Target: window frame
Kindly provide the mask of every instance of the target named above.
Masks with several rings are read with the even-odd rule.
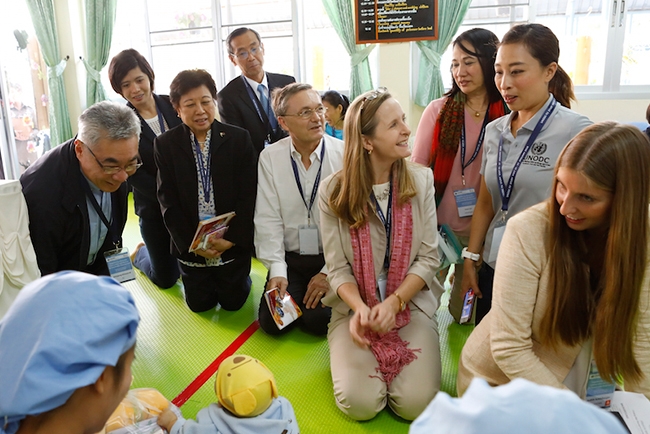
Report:
[[[624,85],[620,83],[622,74],[625,37],[629,11],[625,6],[625,1],[619,0],[606,0],[603,5],[603,14],[608,17],[608,31],[604,57],[605,65],[602,78],[602,85],[574,85],[574,90],[577,98],[581,100],[636,99],[650,99],[650,83],[642,85]],[[520,6],[526,7],[527,22],[533,23],[537,21],[537,6],[540,0],[510,0],[514,4],[494,5],[485,5],[469,6],[468,11],[490,8],[511,7],[510,20],[463,20],[462,26],[480,27],[488,25],[508,24],[512,26],[523,23],[513,18],[515,7]]]

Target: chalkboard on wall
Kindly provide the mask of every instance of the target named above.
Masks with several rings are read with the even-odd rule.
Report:
[[[402,42],[421,40],[438,40],[438,0],[355,0],[356,44],[373,43]]]

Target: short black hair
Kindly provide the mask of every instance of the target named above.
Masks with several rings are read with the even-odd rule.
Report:
[[[259,43],[261,44],[261,38],[258,32],[251,28],[244,27],[240,27],[232,31],[228,36],[226,40],[226,44],[227,48],[229,54],[233,55],[234,51],[231,45],[233,39],[246,33],[250,31],[255,35]]]
[[[203,69],[193,69],[191,70],[184,70],[177,74],[170,85],[170,101],[175,109],[179,108],[181,97],[190,91],[205,85],[212,95],[213,99],[217,99],[217,91],[215,82],[210,73]]]
[[[111,61],[108,72],[109,80],[114,91],[122,96],[121,83],[125,76],[134,68],[139,67],[145,75],[149,78],[151,90],[154,91],[154,81],[155,75],[151,66],[146,59],[139,52],[134,49],[126,49],[117,54]]]

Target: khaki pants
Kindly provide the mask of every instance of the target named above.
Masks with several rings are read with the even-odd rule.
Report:
[[[333,309],[328,335],[328,341],[330,350],[331,368],[336,404],[346,415],[356,420],[370,420],[388,404],[397,415],[407,420],[414,420],[426,407],[440,388],[441,363],[439,345],[439,338],[436,318],[430,318],[411,304],[411,322],[399,331],[400,338],[409,343],[409,348],[422,350],[415,353],[418,358],[405,367],[401,373],[393,380],[389,389],[376,371],[378,363],[370,349],[363,349],[355,345],[351,338],[349,330],[349,322],[352,317],[352,311],[345,317]]]

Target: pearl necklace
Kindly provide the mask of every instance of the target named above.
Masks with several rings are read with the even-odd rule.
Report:
[[[475,112],[475,117],[480,117],[481,113],[487,111],[487,108],[479,111],[470,106],[467,101],[465,101],[465,105],[473,111]]]

